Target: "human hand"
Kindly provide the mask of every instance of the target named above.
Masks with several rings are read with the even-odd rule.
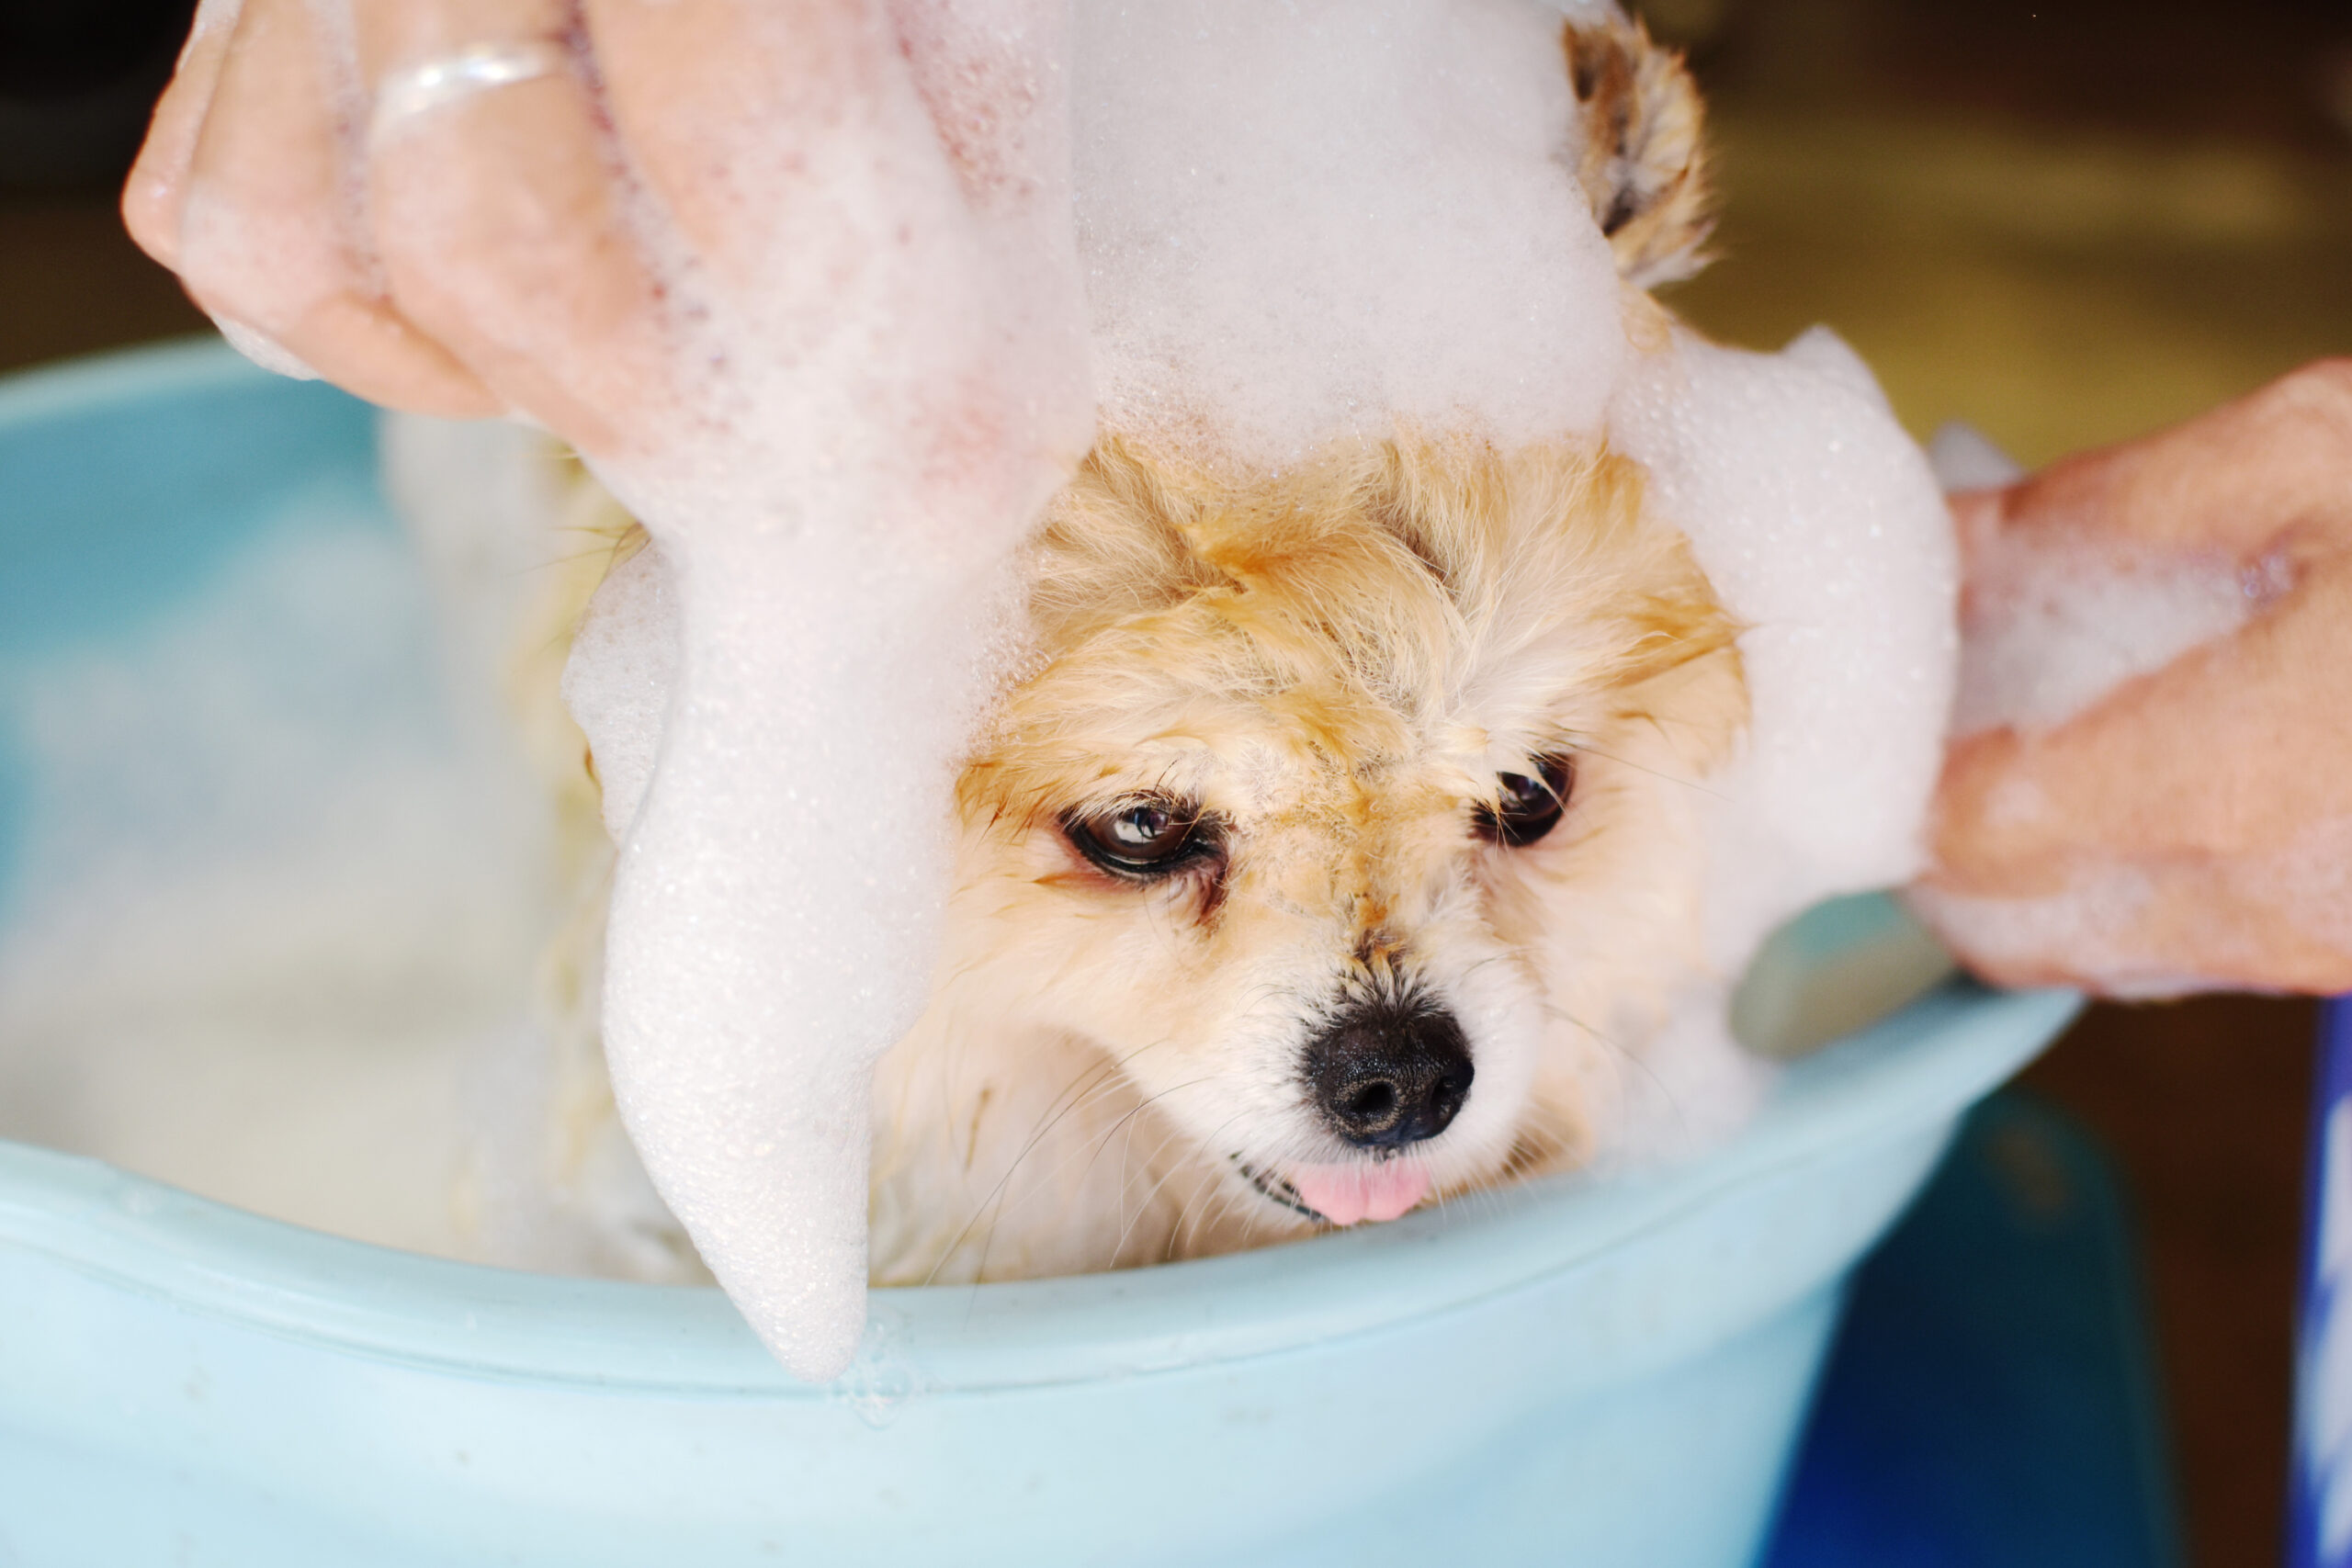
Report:
[[[589,686],[660,689],[657,702],[578,707],[599,753],[643,760],[611,893],[602,1029],[618,1104],[655,1183],[745,1317],[792,1370],[821,1380],[845,1366],[863,1329],[869,1066],[919,1009],[945,867],[954,747],[993,673],[985,613],[995,575],[1093,436],[1068,172],[1062,0],[209,0],[125,196],[131,231],[220,319],[365,397],[437,414],[526,413],[572,445],[651,534],[656,581]]]
[[[2314,364],[2249,397],[2144,440],[2070,458],[2018,485],[1954,498],[1964,563],[1963,639],[1975,615],[1974,588],[2003,552],[2066,546],[2220,558],[2261,590],[2244,626],[2108,693],[2084,710],[2045,729],[2006,724],[1959,738],[1949,751],[1936,802],[1929,871],[1913,903],[1973,971],[2004,985],[2070,983],[2120,996],[2233,987],[2326,993],[2352,989],[2352,360]]]
[[[129,229],[240,340],[382,403],[447,416],[525,413],[596,459],[640,459],[752,403],[817,405],[842,431],[868,431],[900,468],[933,467],[956,494],[972,491],[976,468],[1063,471],[1091,438],[1058,76],[1060,7],[1050,0],[353,0],[345,13],[304,0],[207,0],[123,197]]]

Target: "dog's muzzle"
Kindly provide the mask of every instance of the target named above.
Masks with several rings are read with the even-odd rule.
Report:
[[[1463,1031],[1450,1011],[1409,1000],[1361,1003],[1338,1015],[1305,1049],[1303,1075],[1312,1100],[1329,1131],[1351,1145],[1371,1150],[1396,1150],[1438,1136],[1452,1123],[1468,1097],[1475,1072]]]

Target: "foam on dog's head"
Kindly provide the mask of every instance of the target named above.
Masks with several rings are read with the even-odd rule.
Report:
[[[1957,655],[1955,558],[1947,513],[1925,458],[1898,426],[1866,367],[1834,336],[1816,328],[1776,356],[1740,353],[1682,337],[1669,353],[1645,359],[1621,390],[1611,418],[1616,440],[1652,469],[1664,513],[1683,526],[1724,604],[1749,627],[1741,639],[1754,712],[1747,756],[1712,786],[1720,799],[1709,921],[1712,955],[1731,980],[1770,927],[1819,897],[1906,881],[1920,864],[1919,826],[1937,775]]]
[[[1185,430],[1261,465],[1281,467],[1334,438],[1385,438],[1401,421],[1425,428],[1481,427],[1505,445],[1593,430],[1626,355],[1611,256],[1570,173],[1578,138],[1555,12],[1520,0],[1315,0],[1272,6],[1261,0],[1096,0],[1080,6],[1075,66],[1077,219],[1106,423],[1161,437]]]

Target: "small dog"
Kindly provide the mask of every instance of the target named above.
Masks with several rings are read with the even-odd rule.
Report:
[[[1205,472],[1141,441],[1107,433],[1047,513],[1028,558],[1033,662],[989,716],[958,782],[959,845],[934,992],[917,1027],[880,1061],[874,1103],[872,1279],[888,1284],[1057,1275],[1228,1250],[1369,1219],[1589,1157],[1601,1143],[1624,1063],[1660,1025],[1674,990],[1702,971],[1692,786],[1731,751],[1747,715],[1736,633],[1675,528],[1645,510],[1641,470],[1599,446],[1498,451],[1464,440],[1405,438],[1254,480]],[[1579,176],[1615,253],[1637,326],[1665,321],[1642,289],[1696,270],[1707,224],[1698,96],[1679,60],[1632,23],[1570,26],[1565,61],[1587,127]],[[565,1079],[560,1181],[611,1239],[604,1267],[676,1278],[692,1254],[650,1194],[582,1174],[621,1161],[610,1103],[583,1025],[579,1068]],[[574,947],[556,1011],[578,1020],[595,976]]]
[[[1399,444],[1238,491],[1106,438],[1055,507],[1035,552],[1031,614],[1046,661],[1006,697],[960,777],[961,845],[932,1006],[882,1064],[876,1099],[875,1278],[891,1282],[1059,1273],[1228,1249],[1324,1224],[1389,1218],[1429,1198],[1575,1161],[1589,1150],[1611,1042],[1642,1039],[1697,957],[1696,848],[1687,785],[1725,753],[1746,713],[1734,633],[1676,532],[1643,513],[1639,471],[1605,451]]]

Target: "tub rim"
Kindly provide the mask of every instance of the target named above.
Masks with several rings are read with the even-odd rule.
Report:
[[[143,344],[130,345],[41,364],[0,375],[0,432],[49,419],[115,410],[137,401],[207,391],[236,384],[297,386],[304,384],[255,367],[218,336],[198,333]],[[345,397],[350,396],[322,382],[316,388]]]
[[[919,1369],[926,1394],[1050,1386],[1227,1362],[1377,1331],[1524,1289],[1587,1266],[1702,1211],[1728,1190],[1935,1132],[2033,1056],[2083,1004],[2073,991],[1997,993],[1959,981],[1784,1072],[1753,1122],[1728,1145],[1690,1160],[1615,1177],[1556,1176],[1375,1225],[1249,1252],[1110,1273],[991,1284],[876,1288],[871,1299],[879,1332],[840,1385],[800,1384],[772,1359],[718,1290],[538,1275],[397,1251],[235,1210],[85,1157],[0,1140],[0,1246],[28,1249],[111,1288],[301,1344],[467,1378],[676,1395],[820,1399]]]

